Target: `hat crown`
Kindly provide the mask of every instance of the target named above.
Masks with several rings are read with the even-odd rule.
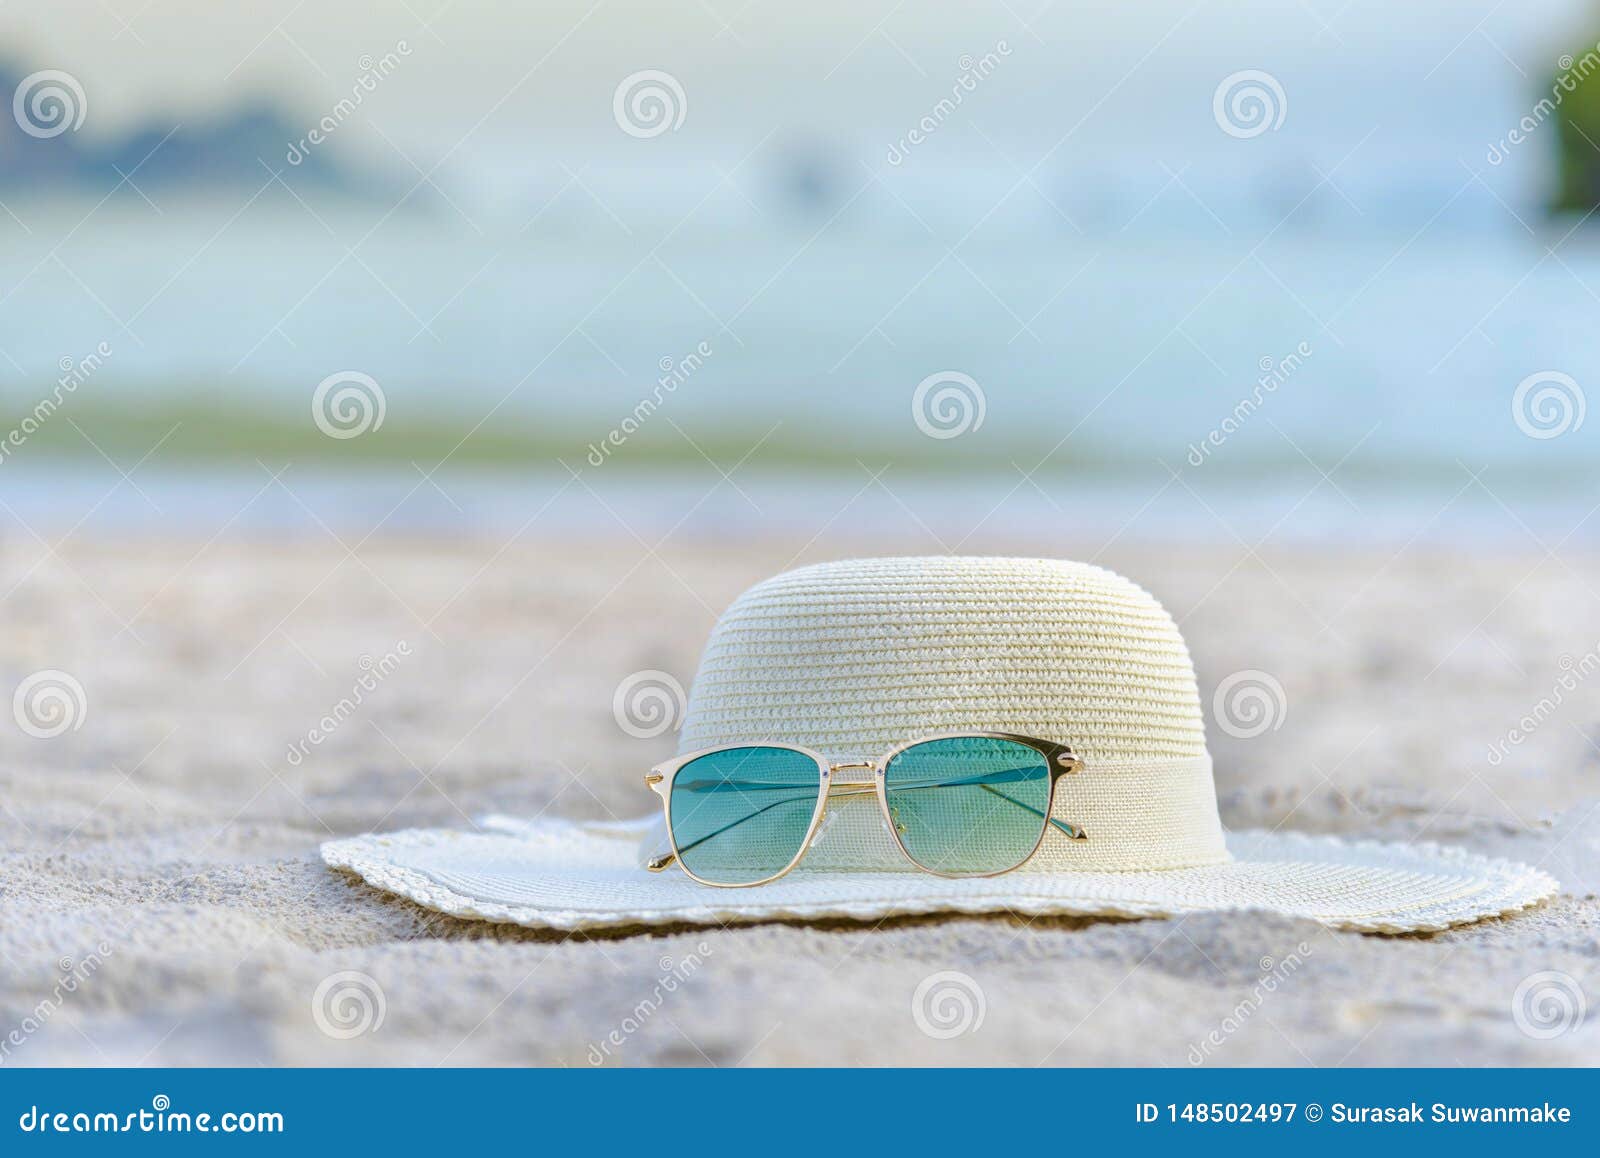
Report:
[[[703,652],[680,735],[680,753],[731,744],[769,742],[801,745],[838,762],[873,759],[902,742],[940,733],[977,730],[1009,732],[1065,743],[1086,760],[1084,773],[1063,780],[1055,814],[1089,828],[1090,840],[1063,863],[1105,868],[1128,858],[1147,868],[1159,863],[1210,863],[1225,857],[1205,746],[1203,715],[1191,659],[1178,628],[1156,599],[1130,580],[1098,566],[1059,560],[943,556],[852,560],[803,567],[768,579],[744,592],[719,619]],[[849,851],[849,867],[906,867],[883,833],[876,842],[861,830],[845,844],[883,843],[882,849]],[[1151,808],[1173,817],[1152,829]],[[1145,837],[1133,848],[1126,838],[1142,828]],[[820,868],[829,858],[807,857]]]
[[[1059,560],[955,557],[912,557],[847,561],[803,567],[761,582],[743,593],[720,618],[704,651],[681,735],[680,752],[760,739],[800,744],[839,760],[861,759],[918,736],[963,729],[1001,730],[1065,742],[1087,759],[1122,761],[1205,756],[1203,717],[1191,659],[1177,626],[1158,602],[1135,583],[1102,567]]]

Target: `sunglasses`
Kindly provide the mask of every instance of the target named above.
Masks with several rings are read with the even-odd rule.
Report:
[[[816,834],[831,798],[875,793],[888,826],[904,855],[921,870],[945,877],[988,877],[1018,869],[1035,853],[1052,827],[1075,841],[1088,837],[1080,827],[1051,816],[1059,778],[1078,771],[1083,763],[1063,744],[995,731],[938,735],[901,744],[874,762],[831,764],[818,753],[794,745],[759,744],[718,747],[682,756],[652,768],[644,782],[662,798],[672,850],[648,861],[650,871],[662,871],[676,861],[694,881],[719,887],[754,886],[775,880],[796,867]]]

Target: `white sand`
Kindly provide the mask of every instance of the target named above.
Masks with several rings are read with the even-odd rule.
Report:
[[[791,544],[737,547],[679,542],[642,562],[638,547],[585,542],[448,545],[373,540],[350,557],[338,544],[215,542],[68,545],[55,557],[22,540],[0,553],[9,627],[0,645],[6,693],[39,668],[71,671],[87,690],[82,727],[51,740],[0,730],[0,1063],[589,1063],[592,1045],[637,1020],[610,1058],[619,1063],[1189,1063],[1192,1047],[1231,1016],[1238,1027],[1207,1052],[1217,1064],[1600,1063],[1600,1011],[1574,1030],[1545,1040],[1520,1030],[1511,1010],[1518,983],[1541,970],[1569,974],[1600,1009],[1600,676],[1577,691],[1497,768],[1485,755],[1600,639],[1600,571],[1545,557],[1327,552],[1252,556],[1232,547],[1116,550],[1097,560],[1134,576],[1161,597],[1185,627],[1205,691],[1244,667],[1271,671],[1287,689],[1289,712],[1281,729],[1246,741],[1212,730],[1225,823],[1449,842],[1540,863],[1563,881],[1563,897],[1530,913],[1429,937],[1369,938],[1254,914],[1150,921],[919,919],[868,927],[781,925],[576,939],[439,918],[324,868],[315,847],[329,835],[421,825],[465,825],[484,811],[634,816],[651,806],[637,775],[673,742],[630,738],[612,721],[611,694],[629,672],[656,667],[688,680],[713,615],[742,587],[793,562]],[[982,1025],[948,1041],[925,1036],[911,1013],[918,982],[945,969],[968,974],[984,994]],[[383,992],[382,1026],[346,1040],[322,1032],[311,1010],[318,983],[342,970],[368,974]],[[285,755],[353,686],[361,654],[380,659],[405,640],[412,652],[298,768]],[[63,956],[82,963],[102,941],[109,950],[89,980],[54,1000]],[[1264,957],[1283,960],[1305,942],[1302,964],[1256,1004]],[[700,956],[692,977],[645,1014],[662,972]],[[863,552],[831,541],[799,562]],[[1014,541],[967,548],[1017,552]]]

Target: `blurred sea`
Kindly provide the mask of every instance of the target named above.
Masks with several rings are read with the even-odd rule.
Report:
[[[294,467],[331,523],[352,526],[391,509],[390,529],[519,525],[530,502],[575,527],[594,525],[591,485],[660,533],[751,449],[736,484],[694,508],[691,523],[738,528],[759,509],[762,526],[804,528],[812,510],[835,511],[879,465],[892,471],[852,509],[866,531],[907,515],[945,539],[1072,518],[1115,532],[1135,522],[1162,538],[1220,520],[1248,539],[1271,533],[1390,539],[1571,533],[1600,498],[1600,420],[1584,424],[1588,395],[1600,381],[1600,230],[1515,205],[1474,174],[1407,192],[1354,172],[1340,189],[1307,169],[1242,198],[1195,178],[1092,195],[989,185],[928,191],[909,172],[863,172],[814,204],[740,202],[733,186],[628,191],[624,174],[567,180],[517,213],[308,200],[276,181],[251,196],[145,202],[133,195],[22,205],[0,252],[0,353],[10,365],[6,409],[23,416],[68,363],[108,350],[41,436],[0,463],[6,502],[52,524],[203,528],[237,514],[265,476],[253,460]],[[350,442],[324,437],[310,411],[319,382],[355,370],[380,384],[387,428]],[[282,495],[255,500],[240,518],[285,526],[306,513]],[[932,375],[955,387],[943,417],[916,391]],[[264,454],[250,442],[259,422],[291,433]],[[138,480],[95,507],[92,502],[136,461]],[[438,465],[445,495],[417,480]],[[403,428],[405,449],[371,455]],[[586,480],[563,491],[566,462]],[[630,429],[641,399],[657,404]]]
[[[1286,440],[1337,458],[1361,443],[1360,457],[1451,462],[1587,462],[1595,447],[1584,437],[1530,439],[1511,420],[1511,394],[1525,376],[1552,368],[1583,382],[1600,381],[1600,232],[1558,223],[1494,229],[1433,225],[1377,231],[1291,225],[1229,234],[1153,223],[1136,230],[988,226],[957,247],[901,222],[843,216],[815,227],[757,230],[695,224],[653,234],[595,222],[480,236],[457,221],[397,212],[370,232],[376,213],[282,212],[256,204],[240,216],[183,205],[132,226],[106,208],[72,234],[40,219],[0,250],[0,345],[15,371],[13,395],[48,385],[62,359],[83,357],[104,340],[115,352],[77,399],[219,397],[300,412],[318,381],[337,370],[358,369],[380,381],[393,419],[422,414],[470,426],[500,402],[499,418],[593,429],[599,438],[651,391],[665,361],[712,349],[663,410],[685,427],[762,431],[775,422],[865,441],[914,437],[909,397],[925,375],[955,369],[979,382],[988,403],[978,437],[1046,447],[1065,435],[1090,458],[1180,459],[1252,391],[1267,363],[1310,349],[1250,423],[1212,456],[1219,462],[1294,453]]]

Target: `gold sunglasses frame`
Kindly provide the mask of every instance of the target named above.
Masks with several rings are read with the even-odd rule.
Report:
[[[825,756],[799,745],[757,742],[718,745],[687,754],[654,766],[644,777],[646,785],[662,798],[670,852],[652,857],[646,866],[653,872],[663,871],[676,862],[691,879],[708,886],[722,888],[745,888],[769,883],[791,872],[803,859],[819,829],[830,798],[875,793],[885,821],[903,855],[919,870],[948,879],[986,878],[1016,871],[1035,855],[1054,823],[1074,842],[1088,839],[1082,827],[1053,817],[1057,787],[1061,777],[1079,772],[1084,762],[1065,744],[1012,733],[989,731],[960,731],[930,735],[898,744],[875,761],[830,763]],[[906,750],[932,741],[979,738],[1009,741],[1032,749],[1043,756],[1050,772],[1049,795],[1038,838],[1025,856],[1009,867],[989,872],[949,873],[924,865],[907,849],[893,816],[887,794],[886,771],[893,759]],[[673,833],[671,803],[673,780],[684,767],[712,753],[747,747],[780,749],[795,752],[811,759],[818,769],[818,799],[803,842],[790,862],[773,875],[749,882],[716,882],[698,877],[684,862]],[[873,780],[833,782],[834,772],[871,770]]]

